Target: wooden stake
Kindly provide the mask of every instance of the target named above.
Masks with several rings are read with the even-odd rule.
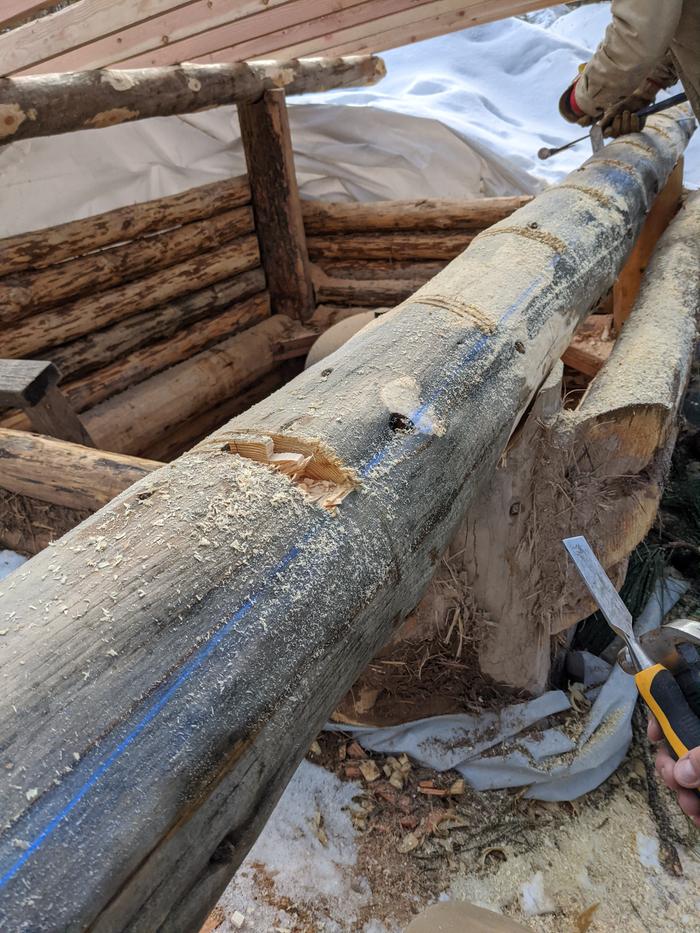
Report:
[[[313,314],[315,302],[299,195],[295,172],[291,139],[284,90],[276,89],[265,93],[259,101],[238,106],[242,139],[245,151],[262,262],[266,274],[273,312],[305,320]]]

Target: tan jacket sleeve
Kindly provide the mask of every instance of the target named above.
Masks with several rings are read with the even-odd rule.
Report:
[[[683,6],[683,0],[613,0],[611,5],[612,23],[608,26],[604,39],[587,65],[576,87],[576,102],[583,111],[591,116],[597,116],[630,95],[643,84],[648,76],[657,70],[665,58],[677,29]]]

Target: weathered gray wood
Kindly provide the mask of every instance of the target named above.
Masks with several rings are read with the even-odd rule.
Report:
[[[315,302],[299,194],[295,172],[291,138],[284,90],[276,89],[265,93],[259,101],[240,104],[238,109],[241,134],[245,152],[262,263],[266,275],[273,311],[304,320],[313,314]]]
[[[95,511],[138,480],[162,465],[156,462],[112,453],[27,432],[0,429],[0,487],[16,494],[74,509]]]
[[[25,360],[3,359],[0,363],[0,407],[24,407],[37,404],[44,396],[49,387],[56,384],[59,379],[59,373],[56,367],[50,361],[36,360]]]
[[[612,283],[641,226],[653,189],[661,186],[687,141],[691,125],[665,120],[660,135],[652,118],[643,136],[615,141],[575,173],[478,238],[466,252],[404,305],[382,316],[335,353],[157,474],[145,478],[5,582],[2,601],[8,629],[0,669],[3,685],[0,742],[16,773],[2,785],[2,811],[9,827],[0,837],[0,903],[11,929],[195,930],[247,851],[316,732],[338,700],[404,615],[416,605],[449,539],[502,452],[512,429],[588,309]],[[333,514],[310,502],[289,477],[230,451],[237,437],[251,432],[274,436],[276,443],[314,451],[313,470],[358,484]],[[43,624],[30,627],[29,604]]]
[[[221,212],[245,205],[251,198],[246,176],[243,176],[190,189],[180,193],[149,201],[130,205],[55,226],[0,239],[0,274],[42,268],[76,257],[100,248],[187,223],[205,219]]]
[[[284,88],[288,94],[299,94],[349,86],[373,84],[385,75],[383,60],[373,56],[350,56],[345,58],[239,62],[231,64],[211,65],[190,64],[130,70],[100,70],[0,79],[0,143],[82,130],[100,128],[140,119],[196,112],[223,105],[258,100],[267,89]]]
[[[0,360],[0,407],[15,407],[24,409],[33,429],[41,433],[76,443],[94,446],[89,433],[64,395],[56,386],[60,376],[54,364],[48,361],[26,360]]]

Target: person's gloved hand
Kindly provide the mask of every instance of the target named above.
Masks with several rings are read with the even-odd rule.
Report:
[[[617,105],[604,113],[600,120],[600,124],[604,138],[616,138],[621,135],[640,132],[645,124],[647,118],[638,116],[637,112],[652,103],[654,98],[649,98],[635,93],[622,101]]]
[[[656,759],[656,770],[666,786],[676,793],[680,807],[692,820],[700,828],[700,797],[696,794],[694,789],[700,786],[700,747],[691,749],[687,755],[677,761],[670,754],[664,743],[658,749]],[[655,719],[651,716],[648,726],[648,735],[650,740],[655,743],[662,742],[664,737],[660,727]]]
[[[589,126],[594,123],[596,118],[585,113],[579,106],[576,100],[576,85],[580,76],[564,91],[559,101],[559,111],[563,118],[571,123],[576,123],[583,127]]]

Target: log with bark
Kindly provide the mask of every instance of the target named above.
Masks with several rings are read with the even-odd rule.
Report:
[[[7,357],[31,357],[52,346],[59,345],[129,317],[141,311],[157,307],[174,298],[193,292],[251,269],[259,265],[259,252],[257,238],[252,234],[240,238],[220,248],[183,261],[170,268],[153,273],[140,279],[92,296],[88,296],[6,327],[0,331],[0,352]]]
[[[115,497],[120,492],[162,465],[154,461],[116,454],[28,432],[0,429],[0,487],[10,492],[73,509],[95,511]]]
[[[468,231],[446,232],[410,231],[318,235],[313,235],[306,238],[310,260],[324,264],[327,260],[342,260],[353,259],[414,261],[419,260],[452,260],[468,246],[475,234]]]
[[[351,342],[166,468],[136,484],[5,582],[0,742],[16,773],[1,786],[4,829],[0,838],[0,904],[10,929],[196,930],[253,842],[309,744],[338,700],[404,616],[417,604],[441,554],[502,453],[511,432],[579,323],[615,278],[641,226],[653,190],[661,187],[690,136],[690,123],[650,119],[642,136],[614,141],[571,176],[477,238],[469,249],[409,301],[362,330]],[[161,374],[149,381],[159,422],[181,417],[202,374],[191,366],[174,398]],[[270,456],[289,464],[289,452],[306,454],[296,476],[274,469]],[[129,445],[138,441],[137,410],[131,424],[112,420],[114,437],[123,423]],[[90,428],[97,440],[108,426],[110,400]],[[335,493],[336,509],[317,504],[319,482]],[[272,318],[258,329],[294,325]],[[26,624],[34,611],[42,629]]]
[[[186,64],[145,69],[101,70],[0,79],[0,143],[89,129],[105,127],[136,120],[197,112],[218,106],[258,100],[266,90],[282,88],[290,95],[375,83],[387,73],[383,61],[375,56],[349,56],[344,58],[321,58],[284,61],[255,61],[216,65]]]
[[[237,238],[254,231],[252,208],[244,206],[217,215],[211,218],[186,224],[166,232],[150,236],[34,272],[26,272],[0,279],[0,325],[5,325],[62,303],[68,299],[122,285],[146,273],[151,274],[187,259],[219,248]]]
[[[474,232],[484,229],[505,218],[532,199],[528,196],[492,197],[460,201],[444,199],[423,199],[415,201],[400,200],[348,203],[342,202],[302,201],[304,224],[308,235],[318,235],[353,232],[411,230],[420,231],[447,231],[468,230]]]
[[[20,234],[0,240],[0,275],[31,269],[44,268],[107,246],[208,218],[218,213],[240,207],[250,202],[250,192],[246,175],[189,189],[181,193],[122,207],[106,212],[43,229]]]

